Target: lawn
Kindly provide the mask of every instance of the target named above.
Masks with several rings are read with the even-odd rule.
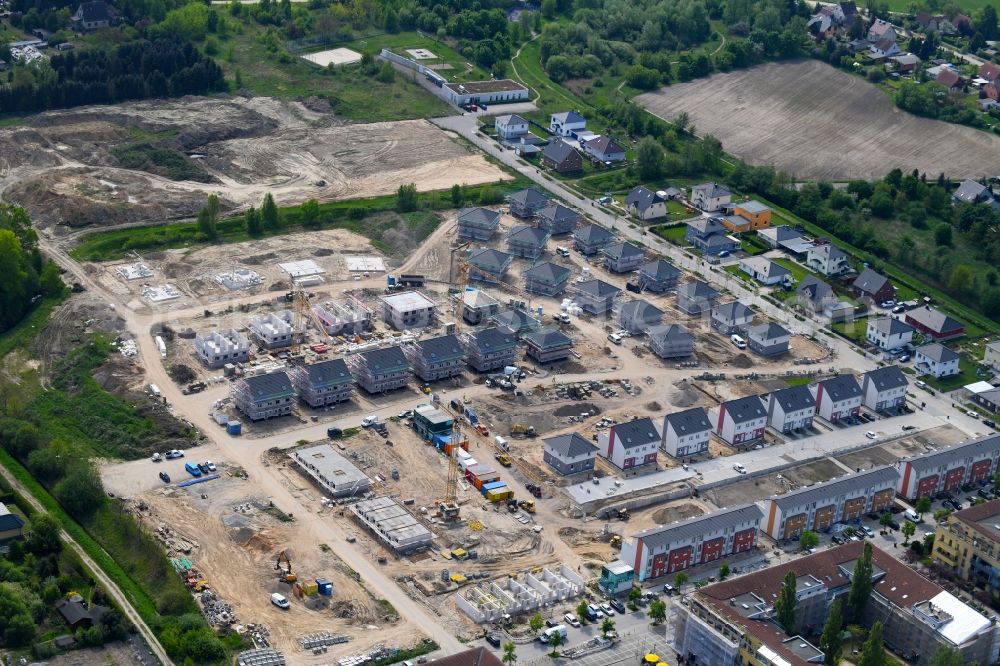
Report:
[[[539,109],[545,114],[575,109],[584,114],[593,109],[591,105],[561,86],[551,81],[542,68],[540,62],[540,47],[538,41],[534,40],[525,44],[518,55],[511,60],[512,68],[512,78],[519,80],[531,89],[538,96],[534,100]]]
[[[490,79],[490,74],[470,61],[464,56],[454,50],[447,44],[422,33],[412,32],[403,32],[394,34],[387,33],[365,37],[350,42],[337,44],[336,47],[345,47],[360,52],[368,51],[377,53],[386,48],[403,57],[413,59],[412,55],[406,52],[407,49],[423,48],[432,52],[438,58],[418,60],[419,63],[435,70],[450,82],[478,81]],[[325,50],[333,47],[325,47],[317,50]]]
[[[921,375],[920,378],[925,381],[928,385],[940,391],[947,392],[955,390],[964,386],[981,380],[982,378],[977,375],[976,370],[977,365],[964,354],[961,353],[959,366],[961,372],[957,375],[952,376],[939,379],[929,375]]]
[[[687,225],[677,225],[671,226],[665,225],[661,225],[652,228],[652,232],[671,243],[675,245],[683,247],[688,245],[686,239]]]
[[[784,381],[789,387],[792,387],[809,384],[813,379],[812,377],[808,376],[803,376],[799,377],[795,377],[785,378]]]
[[[955,0],[953,4],[957,6],[965,12],[970,14],[976,10],[981,9],[987,5],[991,4],[997,6],[994,0]],[[919,4],[911,0],[887,0],[886,3],[890,11],[893,12],[911,14],[911,8]]]
[[[273,32],[255,23],[241,23],[242,32],[231,31],[229,38],[220,44],[217,59],[231,84],[239,79],[242,87],[257,95],[281,97],[301,97],[318,96],[328,100],[338,115],[360,122],[376,122],[442,116],[449,112],[449,106],[421,86],[398,72],[393,80],[387,83],[365,74],[359,65],[322,69],[285,50],[284,41]]]
[[[829,325],[835,332],[863,347],[866,343],[866,337],[867,319],[855,319],[857,320],[846,322],[836,322]]]

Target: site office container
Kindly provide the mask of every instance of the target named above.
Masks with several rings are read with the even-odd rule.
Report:
[[[493,481],[491,482],[487,482],[482,484],[480,488],[481,493],[486,497],[490,490],[502,488],[506,486],[505,482],[499,481]]]
[[[513,497],[513,493],[505,484],[501,487],[493,488],[487,491],[486,495],[486,499],[491,502],[498,502],[507,500]]]

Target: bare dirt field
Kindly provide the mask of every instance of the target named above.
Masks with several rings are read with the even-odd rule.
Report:
[[[638,96],[635,101],[667,121],[686,111],[699,134],[713,134],[729,152],[753,164],[771,165],[798,178],[846,180],[852,178],[879,178],[894,167],[936,175],[942,172],[953,178],[978,177],[988,174],[1000,158],[1000,137],[968,127],[917,117],[896,108],[888,95],[862,79],[815,60],[764,65],[679,84]]]
[[[921,432],[911,437],[905,437],[877,446],[837,456],[837,460],[853,469],[865,469],[875,466],[894,463],[902,458],[926,453],[932,450],[952,445],[965,440],[966,436],[961,430],[949,425],[945,425]]]
[[[77,227],[158,221],[194,216],[209,193],[217,193],[225,211],[258,204],[269,191],[281,205],[295,204],[311,197],[319,200],[350,199],[393,193],[401,183],[415,183],[419,190],[443,189],[454,185],[501,181],[505,175],[481,156],[472,153],[426,120],[350,125],[332,115],[322,102],[309,103],[263,98],[227,98],[187,98],[48,112],[28,118],[26,126],[0,129],[0,195],[25,207],[37,225],[44,227],[60,224]],[[154,167],[124,168],[115,149],[150,143],[201,176],[201,180],[171,180]]]

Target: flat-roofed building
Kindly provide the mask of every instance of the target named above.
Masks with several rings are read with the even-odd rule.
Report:
[[[326,493],[335,498],[363,496],[370,488],[370,479],[354,465],[341,455],[329,443],[296,450],[290,456],[301,469],[317,483]]]
[[[241,363],[248,360],[250,343],[247,337],[233,329],[226,329],[198,334],[195,339],[195,346],[196,354],[200,361],[208,367],[215,369],[230,363]]]
[[[379,297],[383,305],[383,321],[397,330],[417,329],[432,325],[438,305],[431,299],[419,291],[405,291]]]

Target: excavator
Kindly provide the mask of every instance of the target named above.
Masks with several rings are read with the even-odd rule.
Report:
[[[292,568],[291,561],[286,551],[283,550],[278,554],[276,559],[275,570],[279,571],[279,581],[291,584],[297,582],[297,575],[293,573]],[[288,569],[282,568],[283,563]]]

